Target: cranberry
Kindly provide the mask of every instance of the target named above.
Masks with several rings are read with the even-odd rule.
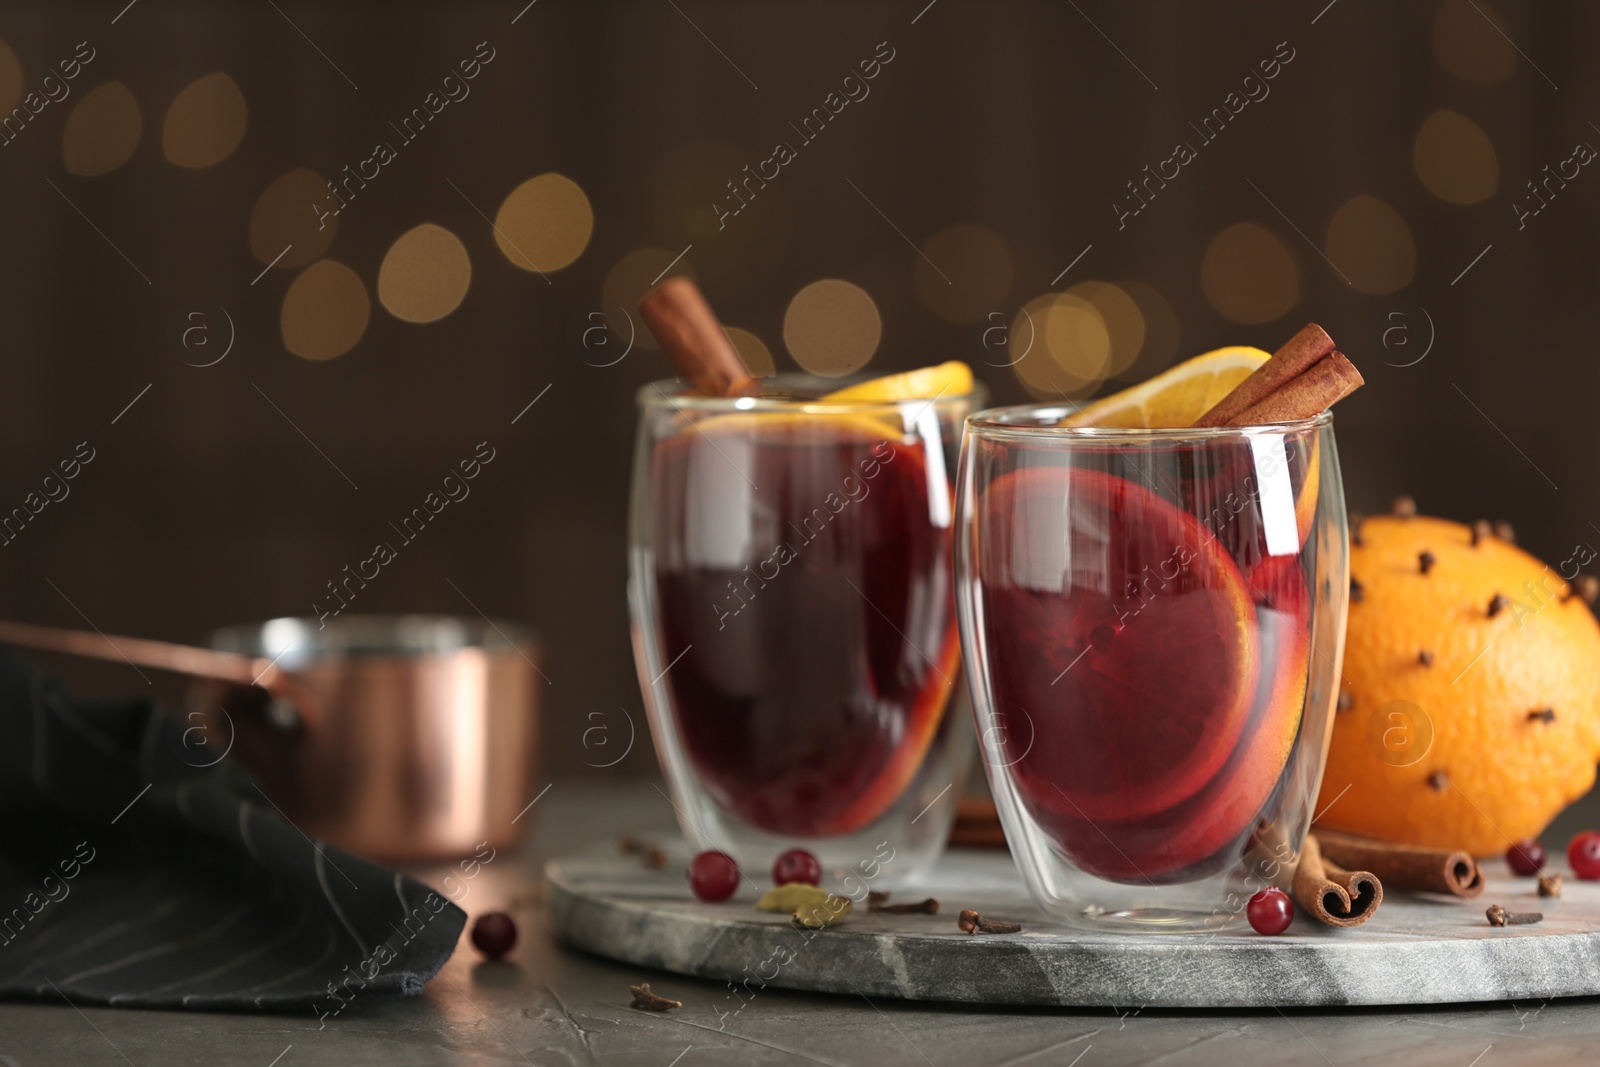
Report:
[[[1543,866],[1547,858],[1546,851],[1540,842],[1535,839],[1525,839],[1513,845],[1507,850],[1506,861],[1513,872],[1519,875],[1528,876],[1536,875]]]
[[[1573,871],[1580,880],[1600,880],[1600,833],[1593,831],[1584,831],[1574,837],[1568,847],[1568,861]]]
[[[1289,897],[1278,887],[1269,887],[1251,896],[1247,906],[1247,913],[1250,924],[1258,933],[1269,936],[1281,934],[1289,927],[1294,915],[1293,905]]]
[[[740,871],[734,859],[721,851],[710,850],[696,854],[686,871],[694,895],[703,901],[718,902],[729,899],[736,891],[740,878]]]
[[[515,922],[508,914],[501,912],[490,912],[480,915],[474,922],[470,934],[473,945],[488,959],[500,959],[510,952],[517,939],[517,930]]]
[[[773,884],[780,886],[791,883],[803,883],[815,886],[820,884],[822,873],[821,865],[817,857],[807,850],[796,848],[782,853],[775,862],[772,871]]]

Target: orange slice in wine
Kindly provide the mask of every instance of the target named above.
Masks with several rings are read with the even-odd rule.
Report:
[[[1031,805],[1068,820],[1134,821],[1179,805],[1210,783],[1235,749],[1255,698],[1261,655],[1255,609],[1240,571],[1200,521],[1133,481],[1092,470],[1051,467],[1015,471],[997,480],[985,493],[980,564],[992,697],[1008,718],[1026,718],[1031,740],[1013,770]]]

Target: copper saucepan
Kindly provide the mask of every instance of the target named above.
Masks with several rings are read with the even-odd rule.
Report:
[[[254,771],[269,799],[302,831],[362,855],[392,861],[416,861],[470,854],[483,841],[497,848],[512,846],[523,828],[519,820],[533,796],[538,720],[537,651],[530,633],[511,624],[438,616],[347,616],[320,625],[315,618],[282,618],[215,631],[207,648],[0,621],[0,642],[138,664],[195,676],[187,710],[206,716],[206,748],[196,758],[217,759],[226,751]]]

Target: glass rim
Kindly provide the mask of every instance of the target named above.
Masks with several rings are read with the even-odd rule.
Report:
[[[895,400],[849,401],[828,401],[820,399],[797,399],[787,395],[751,397],[709,397],[693,393],[691,385],[681,379],[665,379],[646,383],[636,391],[636,403],[641,410],[669,410],[714,413],[900,413],[910,406],[931,406],[944,413],[955,414],[955,409],[962,406],[973,407],[987,397],[987,388],[975,378],[971,391],[962,394]],[[871,380],[870,376],[832,378],[800,373],[787,373],[758,378],[765,392],[770,383],[792,386],[802,383],[839,388]]]
[[[1145,428],[1045,425],[1010,420],[1059,410],[1062,418],[1074,414],[1080,408],[1070,403],[1052,403],[1041,402],[990,408],[975,412],[966,418],[965,430],[987,438],[999,437],[1068,440],[1090,443],[1133,444],[1160,441],[1189,440],[1211,440],[1303,432],[1332,426],[1333,412],[1328,409],[1308,419],[1237,426],[1199,427],[1163,427]]]

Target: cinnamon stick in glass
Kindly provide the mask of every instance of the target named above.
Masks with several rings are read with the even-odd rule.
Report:
[[[1314,322],[1301,329],[1266,362],[1193,424],[1198,427],[1236,426],[1298,420],[1313,417],[1363,384],[1363,379],[1346,357],[1337,351],[1331,337]]]
[[[1316,835],[1307,835],[1291,886],[1293,900],[1303,910],[1325,924],[1340,927],[1353,927],[1363,924],[1375,913],[1383,899],[1383,886],[1378,877],[1365,870],[1348,871],[1324,858]]]
[[[1447,894],[1466,899],[1478,897],[1484,891],[1484,879],[1475,861],[1467,852],[1425,848],[1375,840],[1332,831],[1319,831],[1317,835],[1323,855],[1339,864],[1373,871],[1390,889]]]
[[[687,278],[678,277],[666,281],[642,299],[639,308],[647,326],[685,379],[702,395],[727,397],[760,396],[760,387],[728,337],[722,325],[695,283]]]

